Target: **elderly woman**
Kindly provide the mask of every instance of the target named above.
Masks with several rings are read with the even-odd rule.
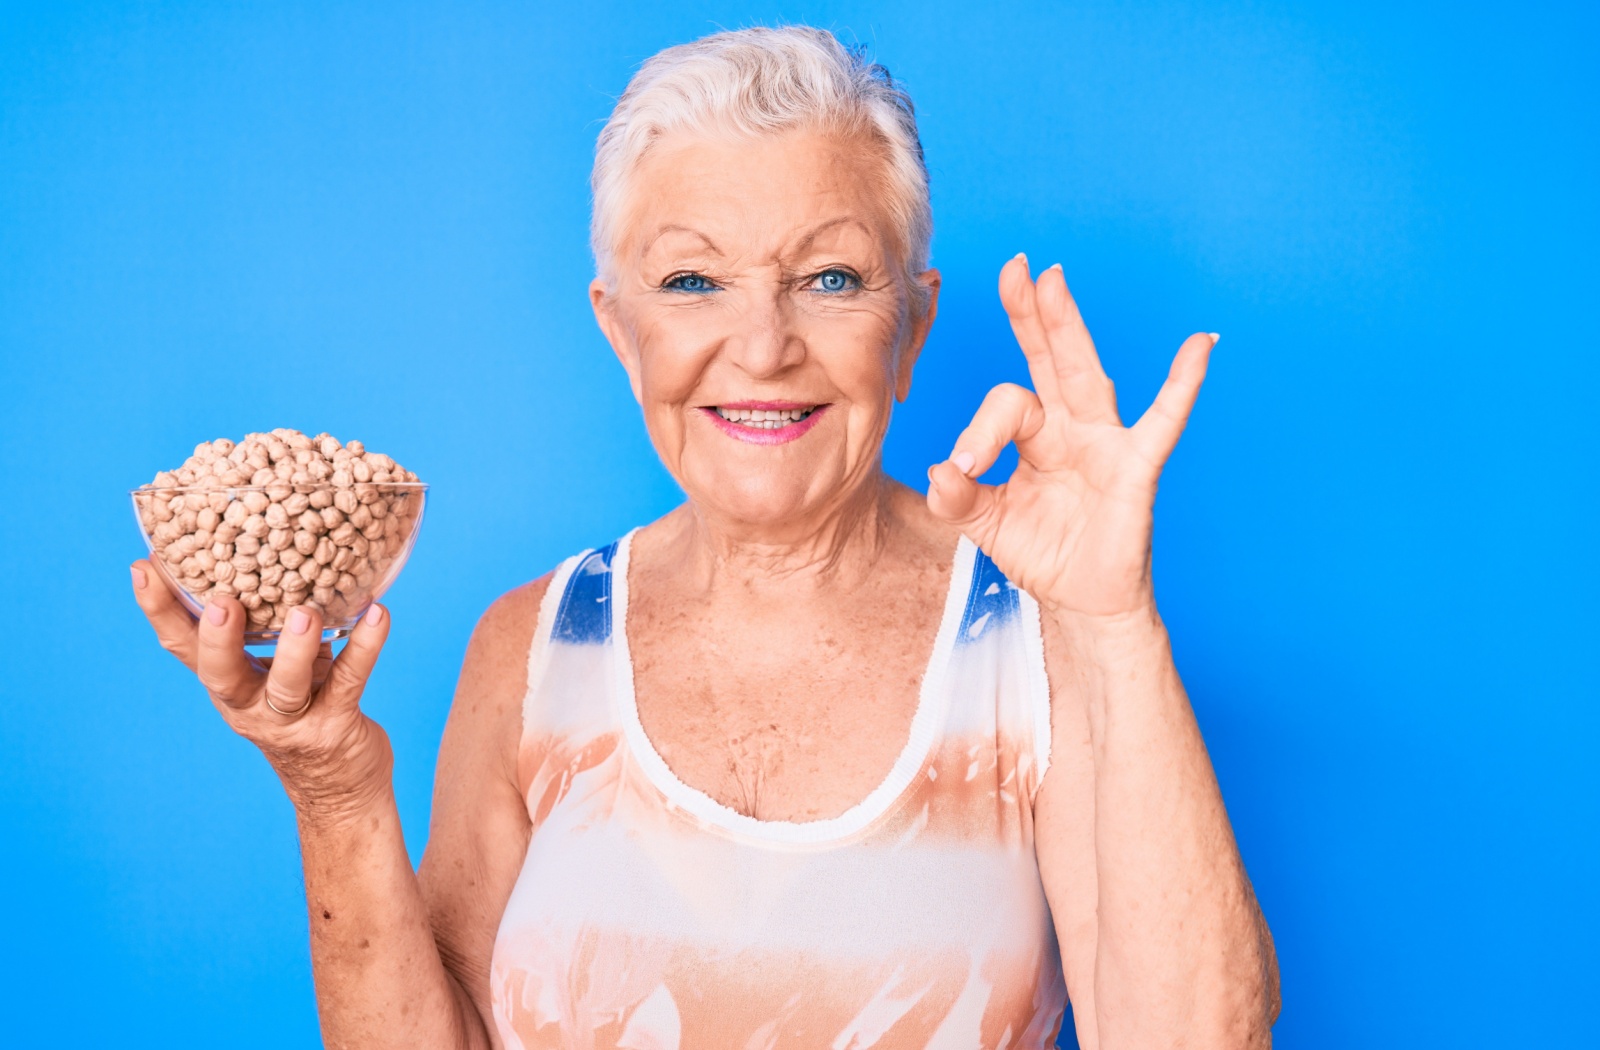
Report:
[[[938,303],[926,175],[910,100],[888,75],[824,32],[800,27],[719,34],[654,56],[630,83],[600,137],[593,177],[594,315],[626,372],[658,454],[688,497],[674,512],[501,597],[474,631],[439,758],[432,832],[419,873],[409,866],[392,790],[390,746],[358,704],[389,627],[375,605],[330,667],[314,609],[292,617],[268,669],[243,652],[244,609],[223,597],[195,624],[141,562],[133,567],[136,596],[163,644],[196,671],[228,723],[262,749],[294,803],[302,842],[319,1008],[329,1047],[1037,1048],[1052,1045],[1070,1003],[1083,1047],[1267,1046],[1276,1009],[1275,959],[1151,594],[1151,512],[1159,474],[1194,403],[1216,335],[1191,335],[1150,411],[1127,427],[1057,265],[1034,277],[1020,254],[1000,270],[1000,294],[1034,383],[993,389],[921,495],[884,475],[879,454],[894,403],[905,399]],[[977,481],[1011,442],[1020,464],[1003,485]]]

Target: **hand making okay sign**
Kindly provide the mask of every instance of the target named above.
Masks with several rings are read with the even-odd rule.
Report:
[[[1050,611],[1113,617],[1147,608],[1153,600],[1149,573],[1152,511],[1160,473],[1183,430],[1203,380],[1216,334],[1195,333],[1184,342],[1154,403],[1131,428],[1121,424],[1113,388],[1057,265],[1033,280],[1021,254],[1002,267],[999,293],[1028,364],[1034,390],[1006,383],[991,390],[947,459],[929,470],[928,505],[935,515],[957,526],[993,559],[997,567]],[[1020,459],[1014,473],[994,487],[976,481],[1009,442],[1016,445]]]

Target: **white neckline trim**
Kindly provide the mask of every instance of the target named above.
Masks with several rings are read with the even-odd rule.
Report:
[[[632,757],[669,802],[707,824],[744,836],[769,842],[815,845],[837,841],[859,832],[887,811],[903,794],[924,765],[942,726],[949,700],[946,678],[951,656],[971,586],[976,547],[963,535],[958,541],[940,625],[920,689],[918,704],[906,743],[884,780],[862,800],[835,817],[809,822],[767,821],[742,814],[681,781],[666,763],[644,731],[638,715],[632,663],[627,634],[628,577],[629,553],[635,529],[620,539],[611,567],[611,646],[614,656],[615,700],[623,733]]]

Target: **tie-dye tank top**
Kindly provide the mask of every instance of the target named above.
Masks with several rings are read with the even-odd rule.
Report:
[[[628,536],[566,561],[549,584],[530,654],[518,774],[533,826],[528,853],[497,932],[491,975],[495,1027],[508,1050],[690,1050],[1033,1049],[1053,1046],[1067,1004],[1059,954],[1034,852],[1033,799],[1049,761],[1049,708],[1037,606],[967,540],[960,540],[940,626],[907,741],[885,780],[862,801],[833,819],[795,823],[751,818],[680,782],[646,737],[638,718],[626,628]]]

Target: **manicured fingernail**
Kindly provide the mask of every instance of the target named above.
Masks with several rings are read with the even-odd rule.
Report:
[[[141,590],[147,585],[148,579],[144,571],[137,566],[130,566],[132,583],[135,588]]]
[[[374,603],[367,611],[364,618],[366,623],[370,626],[375,626],[381,621],[383,614],[382,607]]]
[[[1048,272],[1051,270],[1062,271],[1062,264],[1058,263],[1053,264],[1044,272]]]
[[[951,458],[951,461],[964,475],[969,473],[975,465],[975,455],[969,452],[964,451],[955,453]]]
[[[1209,334],[1213,341],[1213,347],[1220,341],[1220,333],[1209,333]]]
[[[227,616],[227,612],[226,608],[216,603],[212,603],[206,607],[205,614],[209,622],[215,626],[221,626],[226,622]]]
[[[1026,264],[1027,260],[1027,255],[1023,252],[1019,252],[1014,256],[1012,261],[1021,260]]]
[[[930,484],[935,483],[934,474],[935,466],[930,466],[927,470],[927,477]]]
[[[289,632],[296,635],[305,633],[309,625],[310,617],[304,610],[297,607],[290,612],[286,625]]]

